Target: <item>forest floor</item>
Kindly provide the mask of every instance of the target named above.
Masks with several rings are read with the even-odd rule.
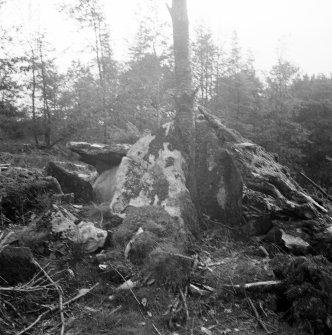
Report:
[[[199,265],[194,267],[186,286],[183,290],[174,287],[169,283],[157,284],[143,271],[120,258],[112,265],[102,267],[96,259],[96,254],[85,255],[79,248],[71,246],[69,252],[55,258],[54,253],[47,255],[40,253],[35,255],[37,261],[61,288],[64,307],[64,320],[61,320],[58,308],[53,308],[58,304],[57,293],[47,290],[35,298],[33,294],[17,293],[13,296],[4,298],[13,305],[12,312],[4,313],[3,304],[0,308],[0,316],[9,327],[2,334],[19,334],[36,320],[48,307],[49,311],[25,334],[61,334],[61,326],[64,325],[64,334],[71,335],[110,334],[119,335],[186,334],[190,335],[239,334],[306,334],[300,325],[288,325],[287,320],[287,307],[283,306],[275,293],[237,292],[236,285],[275,280],[271,265],[272,255],[281,251],[270,246],[268,254],[257,241],[240,235],[232,228],[205,218],[203,223],[207,227],[198,240],[192,243],[189,254]],[[115,229],[110,218],[103,216],[103,207],[89,204],[79,207],[78,218],[89,220],[99,225],[102,217],[104,226],[109,218],[109,230]],[[11,164],[26,167],[45,162],[45,156],[22,154],[11,155]],[[129,279],[138,283],[135,288],[120,290],[119,285]],[[79,293],[94,286],[91,291],[67,306],[66,302]],[[15,229],[15,225],[10,228]]]
[[[97,276],[88,260],[78,264],[81,285],[85,280],[85,286],[100,282],[100,286],[83,301],[78,302],[68,315],[67,328],[67,334],[117,334],[121,335],[136,334],[205,334],[209,335],[224,334],[306,334],[297,326],[291,327],[277,310],[279,308],[277,299],[275,294],[263,293],[245,293],[241,295],[236,294],[231,286],[262,281],[273,280],[274,276],[270,268],[269,259],[260,254],[257,243],[233,237],[227,228],[221,228],[216,235],[215,230],[206,232],[202,238],[193,248],[200,260],[207,264],[206,268],[197,269],[190,279],[194,286],[202,288],[201,293],[191,290],[186,297],[187,310],[183,310],[172,317],[169,308],[179,296],[178,292],[174,291],[166,284],[162,286],[143,286],[124,291],[116,291],[114,284]],[[47,334],[45,327],[42,333]],[[54,334],[52,329],[48,334]],[[288,311],[283,311],[286,316]]]

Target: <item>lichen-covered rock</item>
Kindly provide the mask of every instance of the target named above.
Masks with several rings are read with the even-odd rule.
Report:
[[[92,186],[88,180],[92,180],[93,171],[89,170],[87,166],[70,163],[58,162],[49,162],[45,168],[46,174],[53,177],[57,179],[64,193],[74,193],[74,198],[75,202],[89,202],[93,200],[93,190]]]
[[[0,210],[8,219],[13,220],[20,219],[28,210],[40,210],[47,206],[48,202],[52,195],[62,193],[60,185],[56,179],[49,176],[45,178],[40,171],[33,169],[27,169],[15,167],[10,167],[9,169],[0,173]]]
[[[127,144],[111,144],[113,145],[105,144],[92,144],[85,142],[70,142],[66,145],[70,150],[78,154],[82,162],[89,164],[95,167],[99,174],[111,168],[120,164],[122,159],[126,154],[129,149],[130,149],[131,145]]]
[[[63,208],[53,205],[53,208],[51,212],[49,217],[51,230],[53,234],[59,235],[63,238],[67,239],[81,246],[83,252],[90,253],[94,252],[98,249],[104,246],[108,234],[105,230],[95,227],[93,223],[89,222],[82,221],[76,225],[77,218],[67,210]]]
[[[243,191],[242,178],[234,162],[232,157],[227,151],[224,145],[219,140],[217,136],[209,124],[206,120],[198,120],[196,124],[196,177],[198,188],[198,197],[201,211],[213,218],[220,219],[224,222],[231,224],[240,224],[242,215],[242,195]]]
[[[146,136],[140,139],[128,152],[127,157],[123,158],[122,162],[116,175],[116,189],[110,206],[113,213],[120,215],[125,215],[128,207],[158,206],[166,210],[173,218],[177,220],[182,228],[194,233],[198,231],[198,222],[196,210],[193,204],[188,190],[186,186],[186,180],[188,168],[185,158],[179,149],[181,145],[181,138],[178,131],[173,123],[168,123],[159,129],[155,134]]]

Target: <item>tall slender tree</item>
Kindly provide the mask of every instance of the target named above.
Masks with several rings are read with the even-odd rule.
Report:
[[[197,204],[197,194],[196,175],[195,152],[196,148],[195,135],[195,122],[194,103],[195,93],[193,87],[193,82],[191,66],[191,59],[189,33],[189,24],[186,0],[172,0],[172,6],[169,10],[172,20],[174,53],[175,71],[176,91],[175,96],[176,108],[175,125],[179,130],[182,135],[183,145],[183,151],[188,161],[189,167],[189,171],[187,181],[187,185],[193,200]]]
[[[109,29],[104,14],[104,10],[100,0],[77,0],[72,4],[65,7],[65,9],[69,15],[77,20],[82,28],[87,28],[92,31],[93,39],[93,46],[99,81],[99,88],[101,100],[101,110],[100,121],[103,125],[104,132],[103,136],[106,143],[107,141],[108,133],[108,120],[115,121],[114,102],[116,94],[117,84],[117,65],[113,58],[112,51],[110,45],[110,38]]]

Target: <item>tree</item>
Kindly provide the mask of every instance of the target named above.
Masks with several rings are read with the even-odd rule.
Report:
[[[332,149],[332,77],[322,75],[309,77],[305,75],[301,78],[297,78],[292,85],[292,92],[295,102],[294,110],[292,118],[293,122],[296,122],[308,132],[306,140],[301,143],[301,147],[303,155],[301,162],[301,168],[303,168],[306,174],[326,187],[331,187]]]
[[[266,91],[268,104],[269,106],[269,111],[275,119],[282,118],[290,109],[289,103],[292,101],[291,91],[290,88],[292,83],[296,78],[299,72],[299,68],[295,66],[288,61],[278,58],[277,64],[273,66],[266,80],[268,85]]]
[[[189,23],[187,11],[187,0],[172,0],[172,8],[168,7],[172,18],[173,34],[176,92],[175,93],[176,109],[175,124],[182,134],[183,146],[183,150],[188,161],[189,169],[187,184],[193,200],[198,209],[196,177],[195,156],[196,147],[195,138],[195,124],[194,101],[195,93],[193,89],[193,84],[191,66],[189,32]]]
[[[144,3],[147,14],[140,19],[139,25],[134,44],[130,49],[131,58],[122,74],[120,78],[120,86],[118,100],[123,112],[122,117],[126,118],[136,125],[142,130],[146,128],[153,129],[160,126],[161,122],[168,117],[167,113],[171,108],[171,94],[173,93],[172,66],[170,59],[170,44],[167,35],[168,26],[163,20],[159,14],[160,9],[156,2],[151,0]]]
[[[206,27],[200,26],[196,31],[196,35],[195,39],[193,43],[193,71],[194,75],[195,83],[199,88],[199,103],[207,107],[214,96],[216,79],[218,75],[216,70],[219,70],[218,66],[219,64],[217,56],[218,56],[218,51],[216,46],[213,41],[212,37],[212,33]]]
[[[107,135],[108,123],[111,121],[115,122],[115,113],[114,108],[117,89],[118,77],[117,63],[114,61],[112,51],[110,45],[110,40],[109,29],[99,0],[78,0],[72,5],[64,7],[69,14],[69,15],[77,20],[82,28],[92,30],[93,38],[92,48],[95,54],[95,60],[97,67],[99,82],[99,89],[101,101],[102,102],[101,109],[100,122],[103,126],[104,134],[103,133],[104,142],[107,142],[108,133]]]
[[[25,57],[13,55],[5,48],[12,43],[12,38],[8,31],[0,30],[0,137],[10,137],[14,138],[23,136],[23,132],[18,125],[18,121],[25,116],[23,111],[20,110],[16,105],[21,96],[21,84],[18,78],[19,73],[26,70],[21,66],[25,61]]]

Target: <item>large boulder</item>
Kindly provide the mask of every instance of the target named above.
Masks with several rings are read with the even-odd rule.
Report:
[[[99,174],[120,164],[122,159],[126,154],[130,147],[130,144],[96,144],[98,143],[92,144],[85,142],[70,142],[66,145],[71,151],[77,153],[81,161],[90,165],[94,166]]]
[[[142,138],[128,151],[127,156],[123,158],[116,175],[116,185],[115,192],[110,207],[112,212],[120,216],[125,216],[127,208],[132,207],[157,206],[162,208],[179,223],[182,229],[195,234],[198,230],[198,220],[196,210],[191,199],[190,194],[186,185],[186,179],[188,171],[187,163],[180,149],[181,145],[181,136],[179,130],[175,127],[173,121],[161,127],[155,134],[150,134]]]
[[[57,179],[61,186],[63,193],[74,193],[74,198],[75,202],[89,202],[93,200],[93,190],[92,186],[90,182],[93,178],[93,171],[86,166],[87,165],[62,162],[49,162],[45,168],[46,174],[53,177]]]

